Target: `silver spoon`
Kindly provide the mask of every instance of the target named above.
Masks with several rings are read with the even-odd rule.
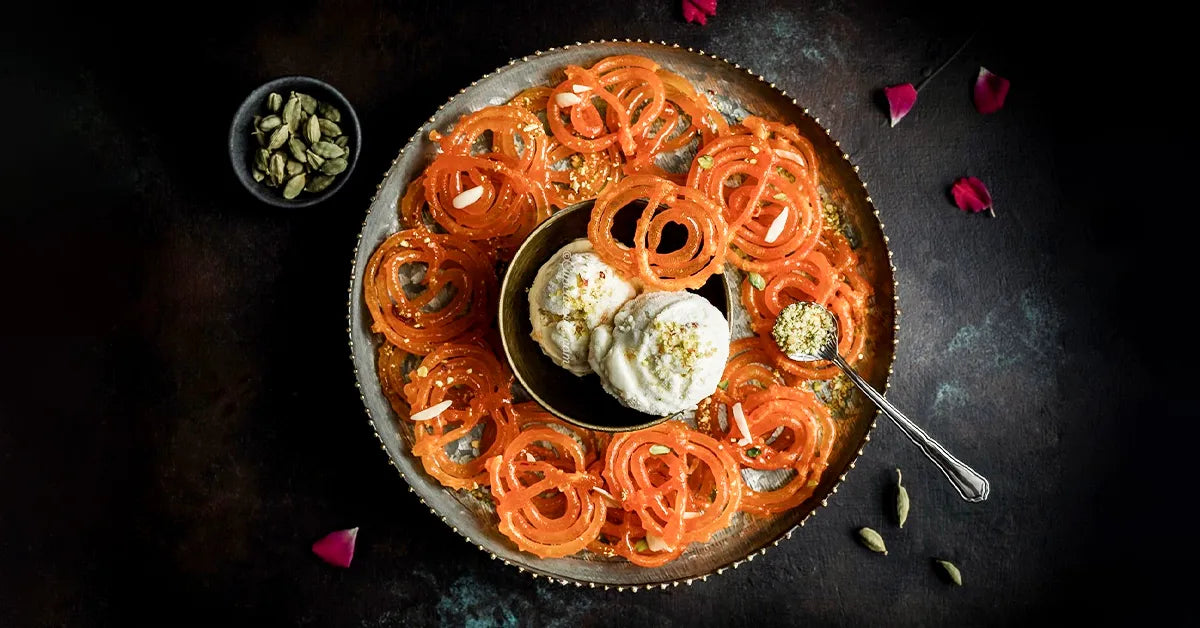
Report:
[[[793,352],[783,349],[789,358],[799,361],[827,360],[837,365],[858,387],[868,397],[902,430],[943,473],[965,501],[982,502],[989,497],[990,485],[987,479],[959,460],[889,402],[857,373],[840,355],[837,348],[839,334],[837,318],[824,307],[815,303],[804,303],[803,306],[820,308],[831,323],[832,331],[828,339],[816,354]]]

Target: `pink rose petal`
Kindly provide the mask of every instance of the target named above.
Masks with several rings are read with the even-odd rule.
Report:
[[[986,185],[976,177],[963,177],[955,181],[952,187],[951,192],[957,206],[964,211],[976,213],[992,208],[992,199]]]
[[[682,6],[683,14],[687,22],[692,23],[698,23],[702,25],[706,25],[708,17],[715,15],[717,3],[717,0],[682,0]]]
[[[911,83],[905,83],[884,88],[884,92],[889,104],[889,111],[891,126],[895,127],[900,120],[908,114],[915,104],[917,97],[917,91]]]
[[[329,534],[312,545],[312,552],[329,564],[344,568],[349,568],[354,555],[357,534],[359,527],[336,531]]]
[[[1011,83],[1006,79],[995,74],[981,67],[974,88],[974,102],[978,112],[984,114],[994,113],[1002,108]]]

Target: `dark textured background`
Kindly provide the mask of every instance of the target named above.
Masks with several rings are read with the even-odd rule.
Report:
[[[1187,217],[1194,211],[1195,131],[1187,120],[1189,75],[1163,64],[1187,57],[1182,22],[1161,14],[1053,16],[1033,7],[885,2],[760,2],[725,0],[707,28],[684,24],[676,1],[643,2],[360,2],[192,3],[133,11],[98,3],[62,7],[30,2],[5,17],[0,47],[3,194],[0,233],[4,303],[0,307],[0,625],[187,624],[401,625],[826,624],[990,624],[1080,616],[1153,618],[1180,594],[1192,561],[1191,517],[1173,518],[1174,499],[1195,499],[1188,467],[1196,394],[1172,385],[1194,385],[1186,281],[1173,275],[1194,267]],[[344,329],[348,270],[358,226],[381,174],[416,126],[459,87],[515,57],[554,45],[605,37],[647,38],[696,46],[746,65],[784,87],[823,120],[859,165],[892,237],[903,315],[891,398],[993,483],[993,498],[981,505],[964,504],[895,428],[883,423],[842,489],[806,528],[767,556],[705,584],[636,594],[582,590],[532,580],[464,543],[409,494],[371,434],[353,384]],[[306,73],[336,84],[358,108],[366,136],[361,163],[335,202],[292,213],[259,206],[237,185],[224,152],[228,119],[245,93],[269,77]],[[974,31],[973,44],[921,93],[917,108],[893,130],[875,101],[878,87],[922,78]],[[308,544],[330,529],[362,526],[353,568],[336,570],[311,557]],[[996,198],[998,218],[963,215],[948,201],[948,184],[965,173],[983,178]],[[974,112],[969,92],[980,63],[1014,81],[1006,109],[986,117]],[[884,514],[893,467],[903,467],[914,505],[909,525],[898,531]],[[880,529],[892,550],[886,558],[857,547],[851,531],[862,524]],[[954,590],[939,580],[928,558],[946,555],[961,566],[967,586]],[[1152,27],[1155,44],[1143,43],[1137,21]],[[1147,362],[1160,351],[1170,362],[1153,372]]]

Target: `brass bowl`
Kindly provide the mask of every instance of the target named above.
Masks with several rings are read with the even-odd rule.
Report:
[[[553,49],[517,59],[472,83],[440,107],[412,136],[381,181],[367,213],[354,254],[349,291],[348,322],[351,356],[359,389],[371,427],[394,466],[423,503],[457,533],[489,555],[530,574],[560,583],[633,591],[691,583],[745,564],[794,534],[820,506],[825,505],[861,452],[875,423],[876,409],[868,403],[837,419],[838,433],[827,469],[812,497],[797,508],[766,518],[738,516],[729,528],[717,534],[709,543],[692,545],[680,558],[658,568],[641,568],[624,561],[587,555],[544,560],[522,552],[498,531],[492,506],[472,492],[447,490],[426,473],[411,452],[412,426],[390,406],[381,389],[376,370],[376,354],[382,338],[371,332],[370,316],[364,305],[362,283],[368,259],[381,242],[397,229],[397,202],[407,186],[435,156],[435,145],[427,139],[430,130],[447,131],[463,115],[511,97],[529,86],[559,82],[565,65],[589,65],[608,55],[638,54],[688,78],[700,92],[710,94],[730,116],[739,116],[751,112],[795,125],[813,144],[820,163],[821,187],[842,210],[843,219],[861,253],[861,270],[874,289],[873,318],[867,332],[869,340],[858,370],[876,388],[884,391],[895,350],[896,306],[894,272],[879,216],[858,174],[858,169],[815,117],[767,80],[736,64],[702,52],[671,45],[627,40],[592,42]]]
[[[527,292],[541,266],[558,250],[576,239],[585,238],[594,201],[588,201],[560,210],[536,228],[518,249],[506,271],[500,288],[498,320],[501,341],[505,355],[517,380],[531,397],[550,412],[563,420],[588,429],[603,431],[628,431],[647,428],[670,417],[650,415],[625,407],[603,389],[598,376],[594,374],[578,377],[550,360],[531,336],[532,328]],[[722,275],[711,276],[706,284],[694,292],[708,300],[729,319],[729,299]],[[638,212],[617,212],[613,231],[620,239],[625,231],[631,240]],[[668,233],[661,246],[667,250],[682,244],[670,241]]]

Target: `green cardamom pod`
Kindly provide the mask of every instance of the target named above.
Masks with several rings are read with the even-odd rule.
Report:
[[[897,500],[896,504],[899,527],[902,528],[908,517],[910,506],[909,496],[907,490],[902,484],[902,476],[901,472],[897,467]]]
[[[342,131],[339,126],[335,123],[326,119],[318,118],[320,129],[323,135],[332,138],[336,138],[342,135]]]
[[[252,178],[257,182],[261,182],[264,180],[265,176],[263,172],[255,169],[252,173]]]
[[[312,145],[311,150],[318,155],[327,159],[340,157],[345,154],[345,150],[341,147],[333,143],[326,141],[318,141]]]
[[[307,148],[303,142],[294,137],[288,141],[287,146],[289,151],[294,159],[302,163],[307,162]]]
[[[310,150],[306,151],[307,163],[313,168],[320,168],[325,161],[325,159]]]
[[[336,123],[341,121],[341,115],[339,110],[335,107],[327,103],[322,102],[318,104],[318,112],[321,117]]]
[[[298,92],[292,92],[293,95],[299,99],[302,109],[306,113],[311,114],[315,112],[317,107],[317,103],[316,99],[309,95]]]
[[[274,181],[277,185],[282,183],[286,175],[286,159],[281,152],[277,152],[271,155],[269,166],[269,173]]]
[[[289,179],[283,191],[283,197],[286,199],[295,199],[305,187],[306,181],[306,176],[302,173],[294,176]]]
[[[305,171],[305,165],[298,161],[289,159],[286,166],[286,171],[289,176],[293,176],[301,173]]]
[[[324,191],[334,180],[335,176],[325,175],[315,175],[310,178],[305,188],[305,190],[311,193],[316,193]]]
[[[253,127],[258,128],[260,124],[263,117],[256,114],[253,118]]]
[[[942,568],[952,583],[956,586],[962,586],[962,578],[960,570],[950,561],[934,558],[935,562]]]
[[[299,120],[299,114],[301,110],[301,106],[298,98],[293,95],[283,107],[282,119],[283,123],[293,130],[297,127]]]
[[[310,144],[320,141],[322,133],[322,127],[319,122],[319,118],[315,116],[308,118],[305,130],[305,137]]]
[[[265,149],[261,149],[255,152],[255,168],[264,172],[267,172],[269,167],[268,164],[270,157],[270,152]]]
[[[346,170],[348,163],[345,158],[334,158],[326,161],[320,167],[321,172],[327,175],[336,175],[341,173]]]
[[[336,138],[334,142],[336,145],[343,149],[347,149],[348,145],[349,138],[344,135]]]
[[[282,119],[277,115],[271,115],[261,119],[257,126],[261,131],[271,131],[282,125]]]
[[[268,149],[273,151],[283,146],[288,140],[290,133],[288,127],[282,126],[273,131],[267,146]]]
[[[882,537],[879,533],[872,529],[867,527],[863,527],[858,530],[858,534],[863,545],[869,549],[875,552],[887,555],[887,550]]]
[[[280,111],[283,103],[282,96],[277,93],[273,92],[268,95],[267,102],[267,107],[271,112],[276,113]]]
[[[266,136],[263,132],[256,129],[251,134],[255,139],[260,147],[265,147],[267,143],[267,140]]]

